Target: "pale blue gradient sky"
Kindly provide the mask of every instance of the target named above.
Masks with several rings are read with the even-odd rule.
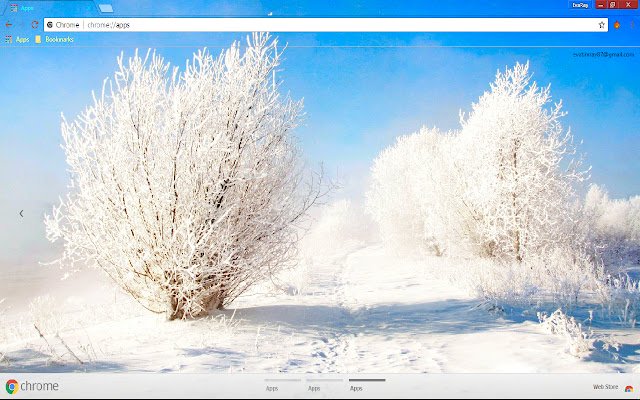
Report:
[[[571,128],[588,164],[592,166],[592,181],[606,186],[614,198],[640,194],[640,81],[636,72],[640,70],[640,50],[634,57],[613,59],[573,57],[580,45],[640,44],[636,30],[635,35],[612,32],[606,36],[582,35],[485,34],[279,34],[281,42],[289,44],[282,67],[283,89],[290,92],[293,98],[305,98],[305,122],[297,131],[303,150],[310,163],[324,162],[330,174],[338,174],[345,186],[345,195],[357,197],[363,193],[371,160],[397,136],[413,132],[423,125],[454,129],[458,126],[458,112],[465,111],[487,89],[497,70],[530,60],[532,72],[540,85],[551,84],[554,99],[563,99],[568,114],[564,123]],[[60,112],[73,119],[91,100],[91,91],[100,89],[104,78],[113,74],[118,53],[132,54],[135,48],[155,48],[174,65],[182,65],[198,47],[208,46],[214,53],[246,34],[133,34],[111,35],[92,34],[79,37],[75,47],[0,47],[0,215],[4,228],[0,233],[0,268],[10,262],[33,264],[51,248],[44,240],[42,216],[65,190],[66,176],[64,156],[60,148]],[[307,15],[312,3],[297,2],[299,9],[262,3],[241,2],[238,9],[227,3],[216,10],[226,14],[265,15],[269,11]],[[200,4],[195,3],[188,9],[181,5],[180,12],[198,14]],[[354,14],[358,9],[332,8],[331,13]],[[564,44],[572,44],[577,48],[552,47]],[[21,208],[25,210],[25,218],[16,217]],[[322,14],[316,3],[313,14]]]

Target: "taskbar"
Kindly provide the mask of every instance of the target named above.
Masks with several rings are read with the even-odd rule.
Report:
[[[235,398],[460,398],[607,398],[640,399],[640,374],[542,374],[538,373],[454,374],[445,373],[421,374],[298,374],[290,373],[268,374],[234,373],[165,373],[101,372],[46,373],[0,373],[0,377],[6,388],[5,397],[18,398]]]

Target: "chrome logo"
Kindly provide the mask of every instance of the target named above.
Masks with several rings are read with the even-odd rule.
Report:
[[[9,394],[13,394],[17,393],[19,386],[18,382],[14,379],[11,379],[6,382],[6,390]]]

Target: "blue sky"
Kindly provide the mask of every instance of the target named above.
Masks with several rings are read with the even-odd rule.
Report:
[[[373,158],[397,136],[415,131],[422,125],[451,129],[457,128],[459,110],[468,111],[471,104],[487,89],[497,70],[521,62],[530,61],[535,80],[544,85],[551,84],[554,100],[563,99],[567,115],[565,122],[572,130],[588,165],[592,165],[592,181],[606,186],[614,198],[640,194],[640,72],[640,50],[613,46],[640,44],[640,23],[635,28],[602,34],[285,34],[278,35],[281,42],[289,44],[282,67],[283,88],[295,98],[305,98],[306,118],[297,133],[310,164],[324,162],[329,172],[340,176],[345,186],[345,195],[359,196],[366,184],[367,172]],[[174,65],[181,65],[197,48],[207,46],[215,53],[246,34],[127,34],[78,34],[75,46],[0,46],[0,180],[4,186],[0,198],[0,217],[10,225],[0,236],[4,248],[0,253],[0,262],[10,253],[23,252],[31,246],[42,245],[42,213],[65,191],[66,179],[64,157],[60,148],[60,112],[72,119],[91,101],[91,90],[99,90],[104,78],[114,73],[116,57],[121,51],[130,54],[137,48],[155,48]],[[183,4],[154,2],[154,11],[158,16],[178,12],[187,15],[199,15],[214,9],[220,15],[333,15],[376,14],[383,3],[342,3],[332,9],[323,9],[318,2],[288,2],[284,5],[243,1],[238,3],[216,2]],[[573,52],[583,50],[580,46],[600,46],[607,51],[635,51],[635,57],[610,59],[573,57]],[[398,15],[431,15],[439,3],[422,1],[407,9],[385,5],[387,13]],[[502,3],[500,10],[505,15],[522,13],[505,2],[484,2],[465,5],[464,13],[486,12],[486,3]],[[80,16],[59,8],[40,5],[39,16]],[[75,12],[95,14],[89,2],[68,2]],[[27,210],[28,217],[19,221],[14,218],[21,208]],[[610,14],[626,24],[631,22],[628,16]],[[562,9],[555,7],[552,11],[567,13],[564,0]],[[151,10],[144,1],[140,7]],[[450,15],[451,9],[439,10]],[[542,16],[551,11],[539,10]]]

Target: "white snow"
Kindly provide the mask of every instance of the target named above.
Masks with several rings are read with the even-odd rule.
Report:
[[[415,260],[398,257],[377,244],[353,246],[334,257],[319,257],[309,260],[314,268],[291,272],[288,277],[301,274],[295,291],[288,290],[285,279],[260,285],[234,303],[226,311],[201,319],[169,322],[138,307],[127,296],[109,288],[102,289],[102,301],[96,302],[98,290],[87,290],[87,294],[65,299],[41,298],[27,311],[10,314],[0,331],[0,351],[6,356],[0,363],[0,371],[47,372],[83,371],[204,372],[423,372],[640,372],[640,333],[635,329],[606,329],[622,346],[613,353],[597,350],[581,358],[571,355],[566,338],[549,334],[534,316],[524,317],[517,311],[494,312],[462,288],[455,287],[437,272],[437,259]],[[42,339],[33,326],[34,321],[45,335]]]

